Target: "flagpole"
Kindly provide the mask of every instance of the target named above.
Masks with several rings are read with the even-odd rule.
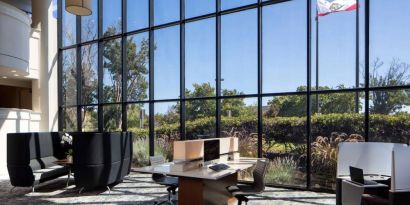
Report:
[[[316,86],[316,91],[320,90],[319,89],[319,21],[318,10],[316,7],[316,18],[315,16],[316,22],[316,83],[315,88]],[[319,95],[317,92],[316,97],[316,112],[318,113],[320,112],[319,107]],[[317,8],[317,3],[316,6]]]
[[[359,0],[356,0],[356,88],[358,88],[360,83],[359,76],[359,60],[360,62],[359,55],[359,51],[360,53],[359,46]],[[360,93],[356,92],[355,99],[355,112],[358,113],[359,113],[359,94]]]

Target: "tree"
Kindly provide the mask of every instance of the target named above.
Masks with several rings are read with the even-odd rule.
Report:
[[[288,96],[281,96],[275,97],[267,103],[268,107],[265,113],[265,116],[272,116],[270,117],[281,116],[285,117],[294,116],[300,116],[298,117],[306,116],[307,100],[306,95],[290,95]],[[319,95],[319,103],[320,113],[350,113],[355,112],[355,93],[350,93],[342,92],[344,93],[323,94]],[[297,92],[302,92],[306,91],[306,86],[300,86],[297,88]],[[316,98],[311,96],[311,105],[316,105]],[[318,88],[321,90],[328,90],[332,88],[325,86],[323,86]],[[336,89],[345,89],[344,85],[339,85]],[[314,112],[318,111],[312,110]]]
[[[186,101],[186,112],[187,110],[186,120],[189,121],[204,117],[215,116],[216,110],[216,101],[214,100],[189,100],[191,101]],[[215,88],[210,85],[210,83],[196,84],[195,82],[193,85],[194,89],[191,91],[187,89],[185,91],[185,97],[188,98],[202,97],[207,96],[211,96],[215,95]],[[177,113],[179,113],[179,109],[177,109]],[[179,108],[179,102],[177,106]]]
[[[385,74],[379,74],[379,71],[385,63],[378,58],[373,62],[371,72],[369,78],[369,83],[371,87],[401,86],[408,84],[410,76],[408,72],[409,72],[410,64],[402,62],[398,59],[393,59],[390,65]],[[406,105],[410,105],[409,95],[409,91],[401,90],[393,90],[389,91],[371,91],[371,102],[370,111],[374,113],[385,114],[389,114],[394,113],[398,111]]]
[[[209,100],[192,100],[186,101],[186,108],[187,114],[185,119],[189,121],[205,117],[215,116],[216,110],[216,101],[213,99]],[[221,101],[222,113],[223,116],[228,116],[228,110],[230,110],[232,117],[236,117],[246,113],[246,106],[242,98],[230,98],[228,99],[224,99]],[[192,98],[208,96],[215,96],[215,88],[210,85],[210,83],[204,83],[200,84],[194,83],[193,85],[194,89],[192,91],[187,89],[185,91],[185,98]],[[242,95],[243,93],[236,90],[229,90],[225,89],[221,91],[223,96],[229,96]],[[179,112],[179,102],[174,108],[177,114]]]
[[[126,87],[128,94],[127,99],[130,101],[136,101],[145,99],[147,96],[148,83],[146,77],[148,74],[148,63],[149,43],[147,38],[139,42],[135,42],[133,36],[130,37],[126,38],[127,70],[128,68],[127,77],[127,87]],[[104,42],[103,53],[104,80],[109,79],[109,81],[104,83],[103,94],[105,102],[122,102],[122,49],[121,40],[109,40]],[[105,106],[104,115],[108,118],[105,124],[106,129],[121,129],[121,106],[113,106]],[[120,29],[120,24],[110,26],[104,34],[104,36],[109,36],[117,34]]]
[[[243,98],[229,98],[227,99],[223,99],[221,103],[222,108],[221,113],[222,116],[229,116],[229,111],[231,117],[235,117],[244,116],[252,113],[250,113],[252,109],[247,107],[245,103]],[[222,89],[222,95],[225,96],[243,95],[243,93],[236,90],[237,89],[231,90],[224,89],[223,91]]]

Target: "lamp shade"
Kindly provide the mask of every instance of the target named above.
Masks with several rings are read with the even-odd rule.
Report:
[[[71,13],[75,15],[84,16],[88,16],[92,14],[91,6],[92,4],[91,0],[66,0],[65,3],[66,11]]]

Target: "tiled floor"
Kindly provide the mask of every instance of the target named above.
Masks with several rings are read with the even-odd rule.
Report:
[[[0,180],[0,204],[154,204],[155,201],[159,201],[165,199],[167,194],[165,188],[152,182],[150,175],[146,175],[133,173],[129,176],[121,183],[112,188],[111,192],[105,189],[89,191],[86,190],[79,195],[78,190],[73,184],[65,188],[66,176],[45,184],[38,187],[34,193],[31,193],[31,188],[17,188],[11,191],[11,186],[8,180]],[[259,196],[252,198],[248,204],[267,205],[303,205],[307,204],[322,205],[328,205],[335,204],[335,194],[309,192],[267,187],[264,193]]]

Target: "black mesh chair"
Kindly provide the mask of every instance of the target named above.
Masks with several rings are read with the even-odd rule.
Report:
[[[265,176],[268,166],[268,161],[266,161],[258,160],[255,167],[253,171],[253,176],[254,180],[252,184],[246,185],[246,184],[227,187],[228,192],[230,192],[238,201],[238,205],[241,205],[243,201],[247,204],[248,200],[247,196],[255,195],[259,194],[263,192],[265,188],[265,179],[264,181]]]
[[[172,177],[161,174],[152,174],[152,178],[155,183],[162,185],[167,186],[168,196],[168,200],[157,203],[154,203],[157,205],[166,203],[170,204],[174,204],[172,201],[171,196],[176,194],[176,190],[178,187],[178,178],[176,177]],[[162,156],[152,156],[154,157],[150,157],[150,162],[151,166],[159,165],[165,163],[165,158]]]

